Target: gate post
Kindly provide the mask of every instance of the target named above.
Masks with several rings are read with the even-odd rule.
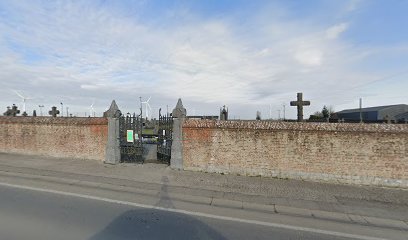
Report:
[[[187,114],[186,110],[183,106],[181,99],[178,99],[177,106],[173,109],[172,113],[173,119],[173,130],[172,141],[171,152],[170,167],[173,169],[183,170],[183,141],[182,126]]]
[[[121,154],[120,154],[119,131],[119,117],[121,116],[121,112],[118,107],[115,101],[116,100],[113,100],[109,109],[105,112],[103,116],[108,118],[108,136],[106,148],[106,152],[105,159],[104,163],[112,164],[116,164],[120,162]]]

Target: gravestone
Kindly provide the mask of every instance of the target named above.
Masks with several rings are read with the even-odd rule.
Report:
[[[302,122],[303,120],[303,106],[308,106],[310,105],[310,101],[303,101],[303,94],[301,93],[297,93],[297,101],[291,101],[290,104],[292,106],[297,106],[297,120],[298,122]]]
[[[58,117],[56,116],[61,113],[59,112],[61,111],[57,110],[57,107],[53,106],[51,110],[50,112],[49,110],[49,115],[51,115],[53,117]]]
[[[36,111],[37,110],[33,110],[33,115],[31,116],[36,117],[37,116]]]
[[[23,117],[27,117],[29,115],[24,111],[22,115]]]
[[[228,107],[227,110],[225,104],[222,109],[220,107],[220,120],[224,120],[224,121],[228,120]]]
[[[179,98],[175,108],[174,108],[172,112],[172,116],[175,118],[185,118],[187,114],[186,109],[183,107],[182,100]]]

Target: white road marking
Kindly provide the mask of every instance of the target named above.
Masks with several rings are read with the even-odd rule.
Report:
[[[249,220],[237,218],[204,213],[179,209],[168,208],[131,202],[112,199],[82,194],[73,193],[41,188],[31,187],[22,185],[18,185],[0,182],[0,186],[29,190],[49,193],[81,198],[94,200],[136,207],[150,209],[165,211],[169,212],[186,214],[187,215],[203,217],[222,220],[251,224],[292,230],[309,232],[328,235],[342,237],[365,240],[384,240],[384,238],[379,238],[373,237],[339,232],[333,231],[310,228],[283,224],[275,223],[253,220]]]

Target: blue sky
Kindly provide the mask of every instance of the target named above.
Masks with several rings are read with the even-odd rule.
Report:
[[[159,108],[173,108],[180,96],[190,114],[218,114],[219,106],[228,105],[231,117],[254,118],[259,109],[263,118],[276,117],[285,103],[287,116],[295,119],[296,109],[288,106],[299,90],[313,104],[304,111],[306,116],[329,104],[336,110],[357,107],[360,96],[365,106],[408,103],[406,91],[408,87],[408,33],[406,29],[408,1],[389,0],[295,1],[72,1],[17,1],[0,1],[0,105],[4,109],[14,103],[22,105],[14,90],[33,99],[26,102],[29,113],[41,104],[48,108],[61,102],[77,115],[89,114],[89,107],[93,101],[96,110],[100,115],[114,98],[124,111],[137,111],[140,96],[145,99],[152,95],[150,103],[153,109],[153,114],[157,114]]]

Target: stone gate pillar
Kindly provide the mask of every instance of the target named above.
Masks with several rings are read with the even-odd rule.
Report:
[[[173,119],[173,130],[172,143],[171,152],[170,167],[173,169],[183,170],[183,143],[182,126],[187,114],[186,110],[183,106],[181,99],[178,99],[177,106],[173,109],[172,113]]]
[[[105,163],[112,164],[116,164],[120,162],[121,154],[120,155],[119,128],[119,117],[121,116],[121,112],[118,107],[115,101],[116,100],[113,100],[110,107],[102,116],[107,117],[108,121],[108,138],[106,148]]]

